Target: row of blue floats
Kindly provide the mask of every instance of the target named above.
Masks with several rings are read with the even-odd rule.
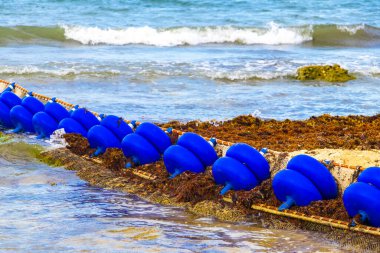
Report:
[[[99,118],[84,108],[75,107],[68,111],[53,98],[44,105],[29,92],[22,100],[12,92],[13,88],[11,84],[0,96],[0,122],[4,127],[13,128],[15,133],[22,132],[36,133],[39,138],[48,138],[55,130],[64,128],[66,133],[78,133],[87,138],[92,148],[96,148],[93,157],[105,152],[107,148],[120,148],[126,157],[131,158],[134,165],[141,165],[156,162],[162,158],[171,178],[175,177],[186,171],[201,173],[205,171],[208,166],[212,166],[212,173],[216,183],[224,186],[220,194],[224,194],[230,190],[250,190],[257,186],[270,177],[270,167],[264,156],[266,149],[259,151],[244,143],[238,143],[231,146],[224,157],[218,158],[215,150],[216,140],[213,138],[207,141],[202,137],[194,133],[184,133],[178,140],[176,144],[172,145],[169,135],[172,129],[165,131],[153,124],[146,122],[136,126],[135,122],[127,123],[121,118],[113,115],[100,115]],[[284,169],[278,172],[273,178],[272,184],[275,195],[283,203],[278,210],[285,210],[294,205],[301,206],[306,206],[315,201],[333,199],[338,197],[338,187],[333,176],[327,168],[317,160],[307,155],[299,155],[292,158]],[[380,167],[373,167],[367,169],[360,174],[358,181],[347,188],[343,195],[344,205],[351,218],[360,214],[361,221],[376,227],[380,227]],[[131,167],[132,163],[128,163],[125,167]]]

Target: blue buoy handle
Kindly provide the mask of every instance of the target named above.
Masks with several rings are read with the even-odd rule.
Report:
[[[135,129],[137,125],[136,126],[136,122],[137,121],[133,120],[128,124],[131,128],[131,129]]]
[[[12,83],[8,85],[8,87],[2,92],[11,91],[15,88],[15,82]]]
[[[12,130],[13,133],[18,133],[22,131],[23,129],[22,125],[20,124],[18,124],[15,129]]]
[[[359,210],[358,213],[360,216],[360,222],[364,224],[368,221],[368,216],[366,212],[361,210]],[[351,223],[349,225],[350,227],[354,227],[358,224],[357,223],[354,218]]]
[[[278,209],[279,211],[283,211],[287,209],[288,209],[295,204],[295,200],[291,197],[290,196],[286,196],[286,200],[283,204],[282,203]]]
[[[56,102],[56,97],[54,97],[50,99],[49,102],[51,103]]]
[[[38,139],[42,139],[46,137],[44,133],[40,133],[36,138]]]
[[[220,192],[221,195],[223,195],[228,192],[228,191],[233,189],[233,185],[228,182],[227,182],[225,186]]]
[[[174,173],[170,175],[170,177],[168,178],[172,179],[176,177],[177,176],[182,173],[182,171],[178,169],[175,169]]]
[[[140,160],[135,156],[133,156],[132,159],[132,161],[136,167],[137,166],[140,165]]]
[[[172,131],[173,129],[174,128],[170,127],[166,129],[165,133],[170,134],[172,134]]]
[[[359,213],[361,217],[360,220],[362,223],[366,223],[368,221],[368,217],[367,213],[361,210],[359,210]]]
[[[266,156],[264,155],[268,153],[268,149],[267,148],[263,148],[259,151],[261,155],[262,154],[264,156]]]
[[[90,157],[95,157],[105,152],[105,148],[103,147],[98,147],[96,150]]]
[[[215,147],[217,143],[217,142],[216,138],[212,137],[211,139],[210,137],[209,144],[213,147]]]

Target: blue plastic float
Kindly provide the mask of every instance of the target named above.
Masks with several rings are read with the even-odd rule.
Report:
[[[54,131],[58,129],[58,125],[61,120],[70,116],[68,111],[61,105],[55,101],[57,99],[53,98],[46,104],[43,112],[39,112],[34,115],[32,119],[33,126],[36,133],[38,134],[38,138],[49,138]]]
[[[152,163],[157,161],[161,158],[161,154],[157,150],[150,142],[140,135],[135,133],[131,133],[124,137],[122,143],[122,150],[125,156],[132,159],[133,163],[136,165],[140,165]],[[129,162],[126,167],[132,167]]]
[[[127,124],[123,119],[123,118],[112,115],[108,115],[108,116],[101,115],[102,120],[101,120],[100,124],[105,127],[109,129],[118,139],[121,142],[125,136],[131,133],[133,133],[133,129],[136,127],[135,122],[136,121],[132,121],[131,124]]]
[[[151,123],[146,122],[139,125],[134,133],[129,134],[124,137],[122,141],[122,148],[123,152],[126,157],[131,157],[134,164],[137,165],[141,165],[151,163],[158,161],[161,157],[162,153],[171,145],[170,139],[166,132],[157,126]],[[130,162],[125,166],[131,167]]]
[[[249,190],[253,188],[260,183],[250,170],[243,164],[237,160],[233,158],[227,157],[222,157],[217,160],[212,167],[212,171],[214,179],[217,184],[225,185],[225,187],[221,190],[220,194],[223,195],[228,191],[233,189],[234,190]]]
[[[359,214],[361,221],[375,227],[380,227],[380,167],[370,167],[365,170],[360,174],[358,178],[358,182],[354,183],[348,187],[345,191],[343,195],[343,200],[345,208],[349,216],[353,217]],[[353,220],[352,226],[357,225]]]
[[[226,157],[219,158],[213,165],[212,171],[215,182],[225,186],[221,191],[222,196],[229,190],[251,190],[262,182],[270,177],[269,164],[263,155],[267,151],[264,149],[260,152],[245,143],[238,143],[231,146],[226,153]]]
[[[107,148],[121,148],[121,143],[113,133],[105,127],[100,125],[95,125],[97,126],[94,126],[89,130],[87,134],[87,138],[90,144],[91,148],[96,148],[96,150],[93,156],[97,156],[105,152]]]
[[[121,142],[124,137],[129,134],[133,132],[134,124],[127,124],[123,119],[116,116],[112,115],[107,116],[101,115],[102,120],[99,125],[95,125],[88,130],[87,137],[92,148],[97,148],[93,156],[96,156],[105,152],[107,148],[121,148]]]
[[[44,110],[44,106],[42,102],[41,102],[32,95],[32,92],[29,92],[26,97],[23,98],[21,104],[19,105],[14,106],[10,111],[10,118],[15,128],[13,131],[14,133],[23,132],[23,131],[28,132],[34,132],[34,129],[32,121],[33,116],[37,113]]]
[[[143,122],[145,123],[140,124],[138,128],[136,129],[135,133],[138,134],[143,137],[153,145],[157,150],[160,154],[163,154],[167,148],[171,145],[171,141],[169,137],[161,128],[157,126],[152,123],[147,122]]]
[[[173,145],[164,152],[163,160],[166,168],[169,173],[171,178],[173,178],[185,171],[190,171],[196,173],[200,173],[204,172],[206,167],[212,165],[218,158],[216,153],[214,149],[216,143],[214,138],[208,142],[202,137],[194,133],[189,132],[184,134],[177,140],[177,145]]]
[[[10,114],[10,110],[15,106],[21,104],[21,100],[17,95],[10,91],[5,91],[1,93],[0,98],[0,122],[4,127],[9,128],[13,128],[14,126],[11,119]]]
[[[95,126],[100,124],[100,122],[96,116],[85,108],[80,108],[76,105],[75,107],[71,109],[69,113],[70,117],[69,118],[65,118],[59,122],[58,128],[62,128],[64,129],[66,133],[76,133],[80,134],[85,137],[87,137],[87,133],[91,127]]]
[[[337,197],[338,191],[337,185],[332,175],[324,165],[314,158],[306,155],[297,155],[290,160],[287,166],[287,168],[279,172],[274,176],[272,184],[273,189],[276,196],[280,201],[284,202],[279,208],[280,211],[290,208],[292,205],[303,206],[309,205],[312,201],[316,201],[324,199],[332,199]]]

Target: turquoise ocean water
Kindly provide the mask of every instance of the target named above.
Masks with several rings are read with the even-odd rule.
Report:
[[[180,0],[82,1],[67,0],[45,1],[20,0],[16,1],[0,1],[0,78],[17,82],[38,93],[55,96],[98,112],[120,115],[128,119],[157,121],[202,119],[228,119],[241,114],[253,114],[265,118],[286,119],[302,119],[325,113],[337,115],[359,114],[372,115],[379,112],[380,76],[380,1],[371,0],[347,1],[184,1]],[[0,251],[24,251],[49,252],[56,250],[131,251],[189,252],[194,251],[221,252],[321,250],[333,250],[336,244],[318,239],[318,234],[276,231],[261,228],[256,224],[230,224],[191,217],[182,210],[152,205],[128,195],[92,188],[69,172],[44,166],[21,152],[25,148],[21,142],[31,142],[30,136],[0,146],[0,167],[3,172],[0,178],[1,215],[0,220]],[[298,67],[306,64],[332,64],[337,63],[356,75],[357,79],[346,83],[300,82],[294,79]],[[148,239],[136,240],[135,234],[149,234]],[[59,182],[56,186],[51,186],[50,181]]]

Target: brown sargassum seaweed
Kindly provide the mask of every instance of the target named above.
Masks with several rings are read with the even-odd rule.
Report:
[[[259,186],[249,191],[232,191],[228,194],[234,203],[226,203],[219,194],[222,186],[215,185],[210,168],[201,174],[186,172],[171,180],[162,161],[130,169],[124,169],[127,160],[119,149],[109,149],[98,158],[90,159],[91,150],[86,139],[76,134],[68,134],[64,136],[68,144],[68,149],[63,148],[45,152],[41,156],[44,161],[53,164],[76,170],[79,176],[93,185],[125,191],[157,203],[182,206],[191,212],[201,215],[211,215],[223,220],[232,221],[254,220],[264,227],[292,229],[305,229],[322,232],[321,236],[334,240],[346,248],[380,251],[380,240],[378,236],[343,230],[299,220],[255,211],[250,208],[252,204],[264,204],[278,207],[281,203],[275,198],[271,185],[271,179],[266,180]],[[380,115],[370,117],[360,116],[334,117],[328,114],[302,121],[289,121],[264,120],[250,116],[242,116],[222,122],[206,122],[192,121],[187,123],[171,122],[160,125],[164,127],[172,127],[179,130],[195,132],[204,136],[213,137],[234,142],[245,142],[257,148],[265,147],[282,152],[279,156],[275,160],[268,157],[271,167],[272,174],[282,168],[281,154],[286,156],[287,152],[303,149],[336,148],[369,150],[370,149],[380,149]],[[306,207],[293,207],[291,208],[307,215],[315,215],[345,221],[351,221],[345,210],[340,195],[337,199],[331,200],[317,201]],[[172,142],[176,142],[177,136],[172,136]]]

